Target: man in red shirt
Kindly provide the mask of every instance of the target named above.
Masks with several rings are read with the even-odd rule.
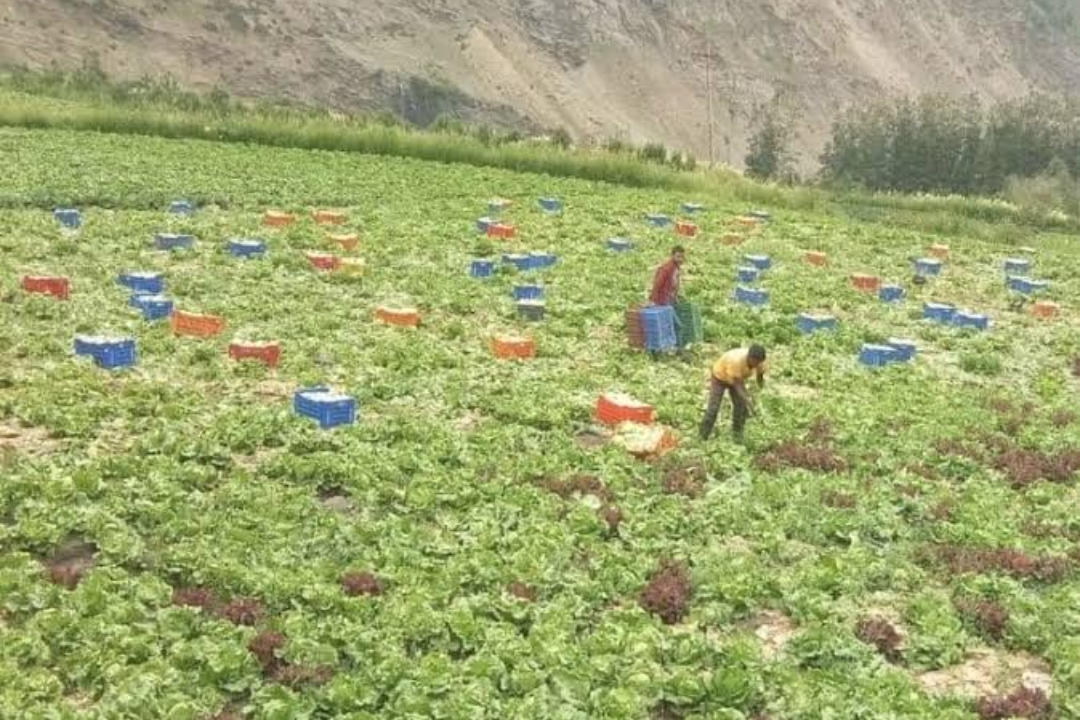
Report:
[[[681,246],[676,246],[672,250],[670,259],[656,270],[650,295],[650,301],[653,305],[670,306],[677,302],[679,292],[681,269],[685,256],[685,249]]]

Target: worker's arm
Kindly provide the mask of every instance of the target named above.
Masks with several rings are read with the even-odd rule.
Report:
[[[756,374],[758,386],[760,388],[764,388],[765,384],[765,373],[763,369],[759,369]]]

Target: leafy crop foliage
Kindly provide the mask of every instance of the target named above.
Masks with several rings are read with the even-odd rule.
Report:
[[[904,282],[909,257],[942,238],[934,233],[765,204],[774,219],[753,231],[731,222],[750,208],[745,200],[384,156],[100,134],[6,129],[0,140],[0,478],[0,718],[415,718],[880,717],[964,719],[1044,705],[1018,693],[1019,676],[966,698],[923,691],[922,672],[953,668],[970,653],[1032,654],[1050,667],[1052,712],[1068,718],[1080,707],[1076,509],[1080,503],[1070,451],[1080,445],[1080,425],[1060,421],[1076,404],[1080,293],[1075,242],[1049,234],[1030,240],[1062,315],[1049,323],[1011,310],[1000,262],[1017,248],[956,234],[945,273],[894,307],[853,291],[846,276],[866,271]],[[688,250],[683,292],[704,306],[704,342],[680,358],[651,358],[626,347],[621,322],[676,238],[644,227],[643,212],[675,212],[688,199],[708,205]],[[708,365],[721,351],[753,340],[767,345],[773,369],[742,444],[696,440]],[[583,442],[597,395],[620,390],[651,404],[682,444],[657,463],[641,462],[613,443]],[[179,308],[225,316],[224,336],[180,339],[129,309],[117,272],[158,269]],[[363,278],[317,273],[303,258],[305,249],[341,252],[307,216],[315,208],[342,208],[368,267]],[[291,412],[291,390],[326,382],[358,398],[358,423],[324,433]],[[71,356],[75,333],[129,333],[138,341],[138,367],[110,374]],[[505,268],[487,282],[469,278],[466,269],[477,250],[548,250],[560,256],[556,267],[523,277]],[[735,269],[747,251],[771,254],[771,306],[757,312],[731,303]],[[990,312],[995,325],[984,337],[923,322],[918,308],[931,299]],[[853,359],[862,343],[897,336],[915,339],[921,352],[915,363],[871,372]],[[512,197],[517,240],[478,242],[473,224],[492,196]],[[547,287],[548,317],[537,325],[518,322],[509,299],[512,284],[535,277]],[[284,351],[277,371],[228,359],[225,345],[233,338],[281,341]],[[495,360],[487,339],[504,330],[533,333],[538,357],[524,362]],[[24,294],[17,286],[22,273],[66,274],[73,287],[68,301]],[[423,315],[416,331],[374,322],[377,304],[414,302]],[[831,311],[841,319],[835,334],[799,336],[793,318],[801,311]],[[86,223],[78,235],[62,234],[46,209],[53,205],[81,205]],[[223,250],[227,237],[261,237],[269,257],[241,262]],[[195,249],[170,255],[153,251],[150,236],[161,231],[192,232]],[[1001,358],[1000,376],[968,372],[960,358],[978,350]],[[260,227],[268,207],[296,212],[300,221],[283,231]],[[188,219],[165,214],[169,199],[197,200],[201,210]],[[534,204],[539,195],[563,198],[564,213],[546,217]],[[603,241],[618,234],[635,240],[634,252],[611,255]],[[828,252],[827,269],[802,264],[805,248]],[[723,246],[720,236],[744,233],[743,247]]]

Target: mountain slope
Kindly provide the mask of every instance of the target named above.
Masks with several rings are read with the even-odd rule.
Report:
[[[127,79],[170,73],[186,86],[204,90],[218,85],[239,96],[288,98],[346,109],[390,110],[424,124],[441,112],[532,130],[563,126],[581,140],[618,136],[638,142],[651,139],[708,156],[710,115],[715,159],[739,165],[754,108],[780,91],[798,117],[804,159],[813,160],[838,109],[890,92],[940,91],[1004,98],[1036,89],[1075,93],[1080,86],[1080,0],[708,0],[188,0],[9,0],[0,11],[0,63],[73,68],[92,57],[110,74]]]

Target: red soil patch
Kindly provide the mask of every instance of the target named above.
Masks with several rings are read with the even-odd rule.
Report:
[[[509,584],[506,589],[509,594],[517,599],[526,601],[531,603],[537,601],[538,593],[535,587],[521,582],[516,581]]]
[[[785,468],[799,468],[821,473],[844,472],[847,468],[847,462],[830,448],[805,445],[797,441],[787,440],[775,446],[762,455],[756,456],[754,463],[757,468],[766,472],[773,473]]]
[[[669,468],[664,473],[662,480],[663,491],[668,494],[677,494],[692,498],[700,497],[704,489],[704,479],[706,475],[706,468],[700,463],[693,463]]]
[[[692,589],[689,573],[685,563],[663,560],[639,595],[639,603],[647,611],[659,617],[665,624],[672,625],[678,623],[688,612]]]

